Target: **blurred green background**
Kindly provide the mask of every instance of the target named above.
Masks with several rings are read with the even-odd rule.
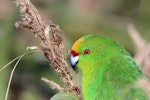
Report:
[[[132,22],[136,27],[145,41],[150,41],[150,19],[149,21],[150,15],[150,10],[149,3],[150,5],[150,0],[32,0],[32,2],[37,8],[43,12],[43,14],[53,21],[54,23],[59,24],[66,34],[68,50],[69,50],[74,41],[80,37],[86,34],[98,34],[104,36],[110,37],[117,41],[129,51],[133,56],[136,51],[134,47],[131,39],[128,34],[127,29],[127,25]],[[48,63],[44,57],[42,53],[38,53],[31,55],[27,56],[21,60],[14,74],[13,79],[11,85],[11,89],[9,93],[9,100],[50,100],[48,99],[58,91],[51,89],[43,82],[39,79],[43,76],[47,78],[56,82],[60,83],[58,78],[53,69],[49,67]],[[15,5],[11,0],[1,0],[0,3],[0,68],[6,64],[11,60],[17,56],[22,54],[26,51],[26,47],[31,46],[39,46],[40,42],[38,38],[34,38],[34,36],[30,31],[23,29],[15,29],[14,23],[18,20],[20,20],[20,16],[18,8]],[[0,100],[4,100],[5,93],[9,75],[12,68],[14,64],[13,63],[10,67],[0,72]]]

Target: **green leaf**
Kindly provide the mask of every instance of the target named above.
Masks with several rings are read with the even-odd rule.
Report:
[[[79,98],[73,94],[65,92],[61,92],[63,93],[58,93],[53,96],[50,100],[79,100]]]

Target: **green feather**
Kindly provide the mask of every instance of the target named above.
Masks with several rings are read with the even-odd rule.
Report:
[[[79,46],[76,51],[77,53],[78,51],[79,55],[78,67],[82,74],[82,87],[84,100],[147,100],[147,97],[143,90],[136,86],[135,84],[137,80],[143,77],[143,75],[134,61],[128,52],[116,42],[109,38],[92,35],[89,35],[84,37],[84,39]],[[84,51],[85,49],[89,49],[90,50],[90,54],[86,55],[84,55]]]

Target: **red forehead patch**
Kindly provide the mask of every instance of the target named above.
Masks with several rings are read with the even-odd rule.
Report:
[[[77,51],[71,50],[71,54],[74,56],[78,56],[80,54],[76,52]]]

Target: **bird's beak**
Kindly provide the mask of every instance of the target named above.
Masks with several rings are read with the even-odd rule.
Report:
[[[79,58],[79,56],[75,56],[72,54],[71,53],[70,62],[73,69],[74,70],[77,72],[78,70],[77,65]]]

